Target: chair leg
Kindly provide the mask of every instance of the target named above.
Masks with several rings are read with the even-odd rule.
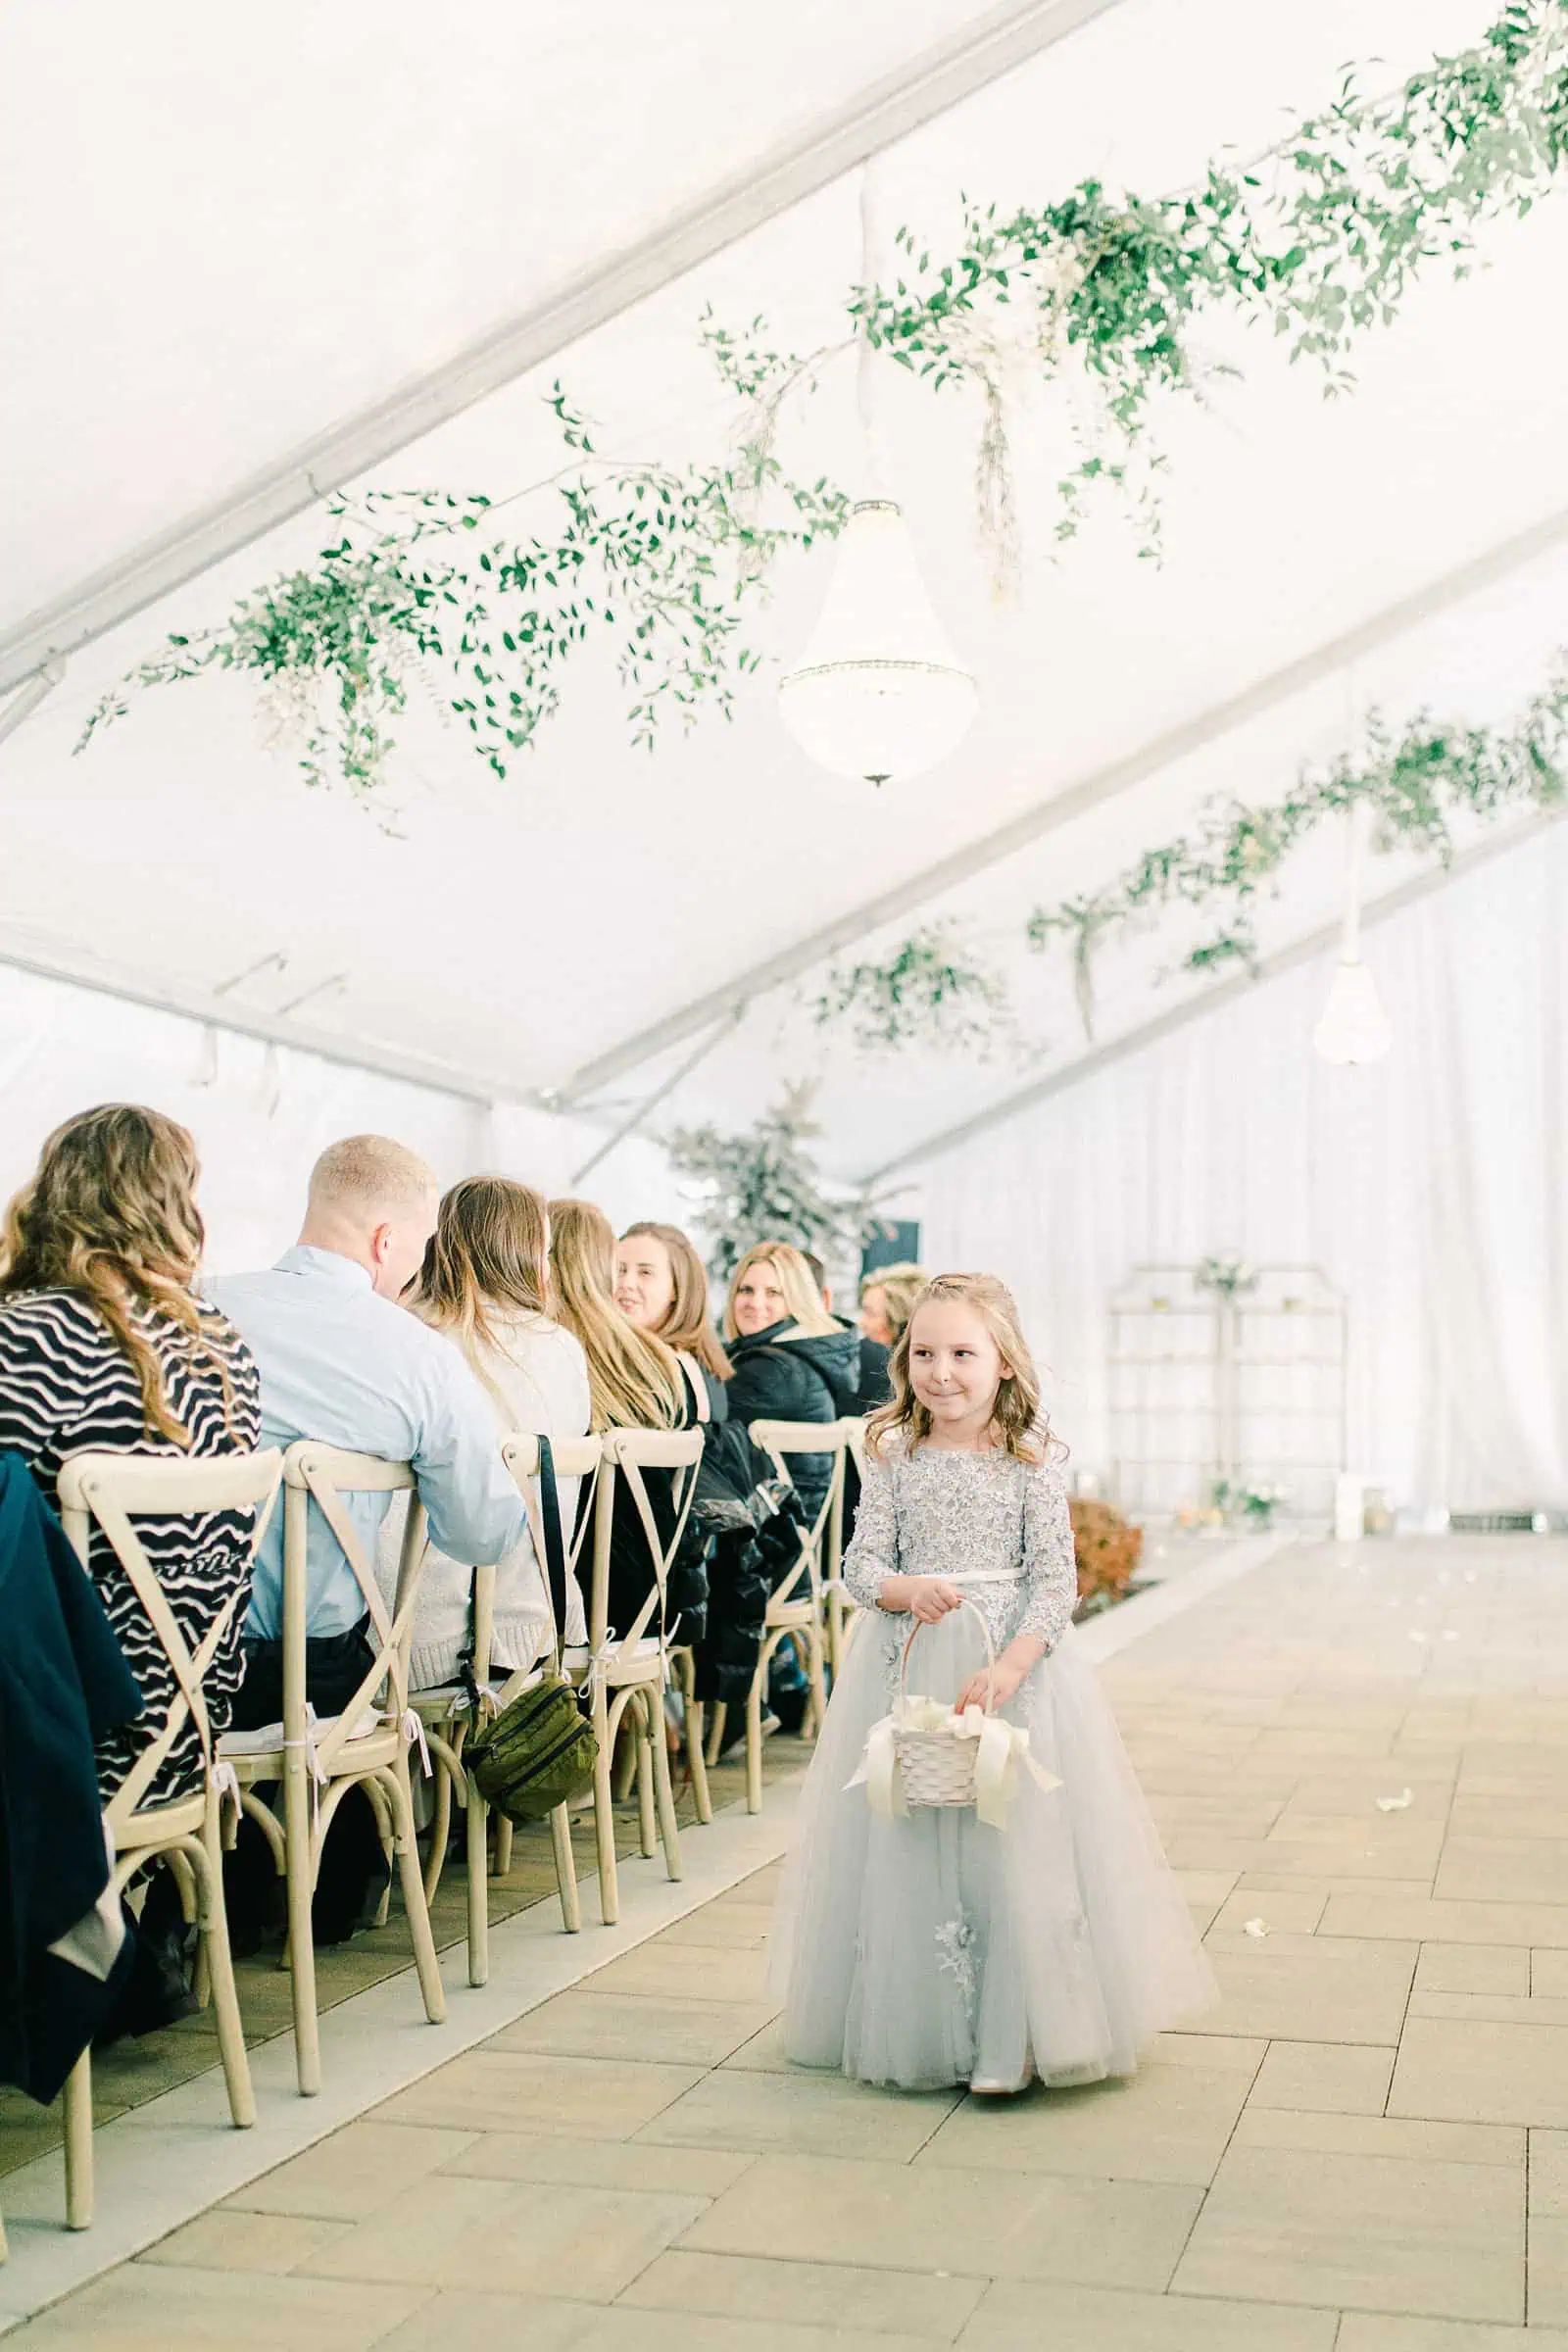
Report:
[[[433,1903],[439,1886],[450,1837],[453,1802],[453,1778],[444,1761],[437,1757],[432,1759],[436,1786],[428,1854],[423,1879],[426,1905]]]
[[[705,1713],[704,1703],[688,1695],[684,1701],[686,1746],[697,1819],[700,1824],[710,1825],[713,1817],[704,1750]]]
[[[720,1756],[727,1716],[727,1703],[722,1700],[714,1700],[709,1729],[706,1761],[709,1767],[716,1766]]]
[[[446,2011],[444,1990],[425,1899],[414,1821],[407,1753],[401,1751],[383,1786],[392,1804],[396,1829],[396,1850],[416,1970],[428,2021],[434,2025],[444,2022]]]
[[[628,1713],[635,1729],[640,1849],[644,1857],[651,1857],[657,1849],[657,1832],[653,1758],[655,1749],[662,1745],[662,1721],[654,1722],[658,1693],[645,1688],[634,1697]]]
[[[581,1931],[580,1900],[575,1872],[568,1806],[563,1804],[553,1810],[550,1816],[558,1887],[562,1910],[564,1933],[574,1934]]]
[[[663,1736],[664,1729],[662,1689],[654,1688],[644,1693],[649,1712],[653,1716],[655,1735],[651,1742],[653,1775],[657,1801],[659,1835],[663,1847],[667,1876],[670,1881],[679,1881],[682,1875],[667,1741]]]
[[[284,1788],[288,1945],[298,2086],[302,2095],[316,2095],[321,2086],[312,1908],[316,1865],[315,1842],[311,1818],[311,1788],[301,1757],[286,1755]]]
[[[602,1715],[595,1725],[599,1738],[599,1749],[594,1772],[594,1813],[601,1917],[604,1924],[612,1925],[618,1921],[618,1885],[615,1850],[613,1803],[609,1747],[608,1723]]]
[[[488,1807],[470,1774],[467,1785],[466,1809],[467,1911],[468,1975],[470,1986],[482,1986],[488,1982]]]
[[[495,1847],[495,1876],[506,1879],[511,1873],[514,1826],[509,1816],[502,1815],[497,1822]]]
[[[394,1818],[384,1791],[376,1779],[368,1776],[357,1783],[359,1789],[370,1806],[374,1816],[386,1870],[372,1925],[379,1930],[388,1924],[391,1885],[395,1864],[395,1835]]]
[[[748,1813],[760,1813],[762,1800],[762,1733],[761,1729],[762,1695],[765,1686],[765,1668],[760,1668],[748,1692],[745,1741],[746,1798]]]
[[[89,2228],[94,2214],[94,2188],[91,2062],[90,2051],[84,2049],[68,2078],[64,2091],[65,2155],[67,2227],[77,2231]]]
[[[220,1830],[216,1805],[202,1835],[202,1865],[198,1873],[200,1949],[210,1975],[220,2049],[232,2119],[236,2128],[250,2128],[256,2123],[256,2107],[235,1984],[222,1884]]]

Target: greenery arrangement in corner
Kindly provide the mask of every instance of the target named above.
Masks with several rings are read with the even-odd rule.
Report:
[[[710,1124],[676,1130],[663,1139],[674,1173],[692,1189],[696,1203],[694,1216],[706,1243],[708,1267],[717,1281],[726,1284],[744,1251],[760,1240],[781,1240],[825,1258],[860,1244],[878,1225],[865,1195],[843,1195],[826,1189],[808,1147],[822,1132],[810,1115],[811,1087],[790,1087],[781,1101],[750,1133],[724,1133]]]
[[[1509,0],[1474,49],[1437,61],[1391,95],[1362,95],[1348,75],[1337,99],[1250,166],[1216,161],[1187,192],[1150,199],[1086,180],[1054,202],[1009,213],[968,207],[957,246],[944,259],[912,229],[900,234],[907,274],[848,294],[846,337],[805,360],[769,349],[760,321],[740,336],[705,319],[703,337],[741,409],[734,452],[685,468],[604,461],[561,388],[552,397],[568,462],[547,484],[563,504],[556,526],[514,541],[492,536],[499,504],[421,490],[329,503],[334,537],[314,562],[245,597],[216,630],[172,638],[99,704],[81,742],[126,711],[133,692],[223,668],[257,676],[314,783],[339,778],[361,793],[379,782],[412,677],[422,676],[469,727],[485,760],[501,776],[560,706],[565,663],[590,639],[614,645],[633,741],[652,744],[663,714],[731,710],[737,681],[759,662],[745,625],[776,556],[841,529],[848,505],[825,481],[788,480],[773,454],[781,403],[862,338],[938,388],[966,383],[982,401],[977,491],[981,528],[1003,575],[1017,561],[1004,381],[1019,353],[1049,382],[1075,361],[1093,411],[1078,463],[1062,477],[1058,536],[1071,537],[1096,483],[1131,490],[1155,547],[1158,451],[1149,425],[1156,394],[1200,393],[1206,376],[1193,329],[1219,309],[1269,328],[1343,389],[1353,339],[1395,317],[1415,278],[1437,266],[1467,271],[1480,225],[1504,212],[1527,214],[1568,157],[1568,0]],[[854,991],[850,1017],[865,1013],[865,987]]]

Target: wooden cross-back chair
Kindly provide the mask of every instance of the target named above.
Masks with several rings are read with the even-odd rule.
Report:
[[[105,1830],[114,1857],[109,1893],[117,1899],[138,1869],[164,1858],[174,1877],[186,1918],[199,1932],[199,1981],[210,1986],[231,2115],[236,2128],[253,2126],[256,2112],[237,2001],[223,1897],[220,1796],[203,1681],[249,1589],[243,1578],[191,1649],[133,1524],[135,1518],[178,1519],[230,1510],[256,1512],[252,1555],[271,1516],[283,1464],[276,1448],[263,1452],[192,1460],[90,1450],[68,1459],[57,1482],[62,1524],[85,1569],[94,1522],[112,1547],[152,1627],[174,1678],[175,1690],[164,1718],[104,1809]],[[89,2227],[93,2211],[92,2092],[90,2052],[83,2052],[66,2082],[65,2148],[68,2223],[74,2230]],[[188,1793],[161,1802],[152,1793],[158,1775],[188,1723],[195,1729],[203,1759],[202,1783]]]
[[[760,1419],[749,1424],[752,1442],[768,1455],[779,1477],[790,1479],[790,1459],[808,1455],[828,1455],[832,1461],[826,1494],[808,1525],[799,1528],[799,1556],[769,1596],[758,1661],[747,1696],[746,1778],[748,1811],[760,1811],[762,1794],[762,1718],[769,1667],[775,1652],[786,1640],[803,1651],[810,1697],[801,1728],[803,1738],[821,1727],[826,1701],[823,1599],[825,1584],[836,1577],[842,1539],[845,1469],[850,1424],[842,1420],[827,1424]],[[728,1708],[715,1703],[707,1760],[714,1764],[721,1750]]]
[[[672,1673],[664,1627],[666,1582],[690,1514],[705,1439],[700,1427],[685,1432],[611,1429],[602,1438],[603,1463],[594,1499],[591,1583],[587,1613],[589,1644],[565,1651],[565,1672],[587,1690],[599,1752],[595,1775],[594,1806],[601,1915],[607,1925],[619,1919],[611,1757],[622,1719],[629,1719],[637,1744],[641,1851],[649,1857],[662,1840],[669,1879],[679,1880],[681,1869],[663,1717],[663,1696]],[[648,1593],[631,1624],[623,1630],[609,1625],[609,1582],[616,1482],[624,1481],[647,1544],[650,1576]],[[673,1519],[668,1540],[662,1540],[646,1482],[649,1470],[671,1473]]]
[[[427,1546],[425,1517],[412,1467],[304,1440],[289,1447],[283,1462],[282,1722],[276,1739],[259,1743],[256,1735],[229,1736],[220,1746],[245,1790],[245,1809],[264,1828],[286,1882],[298,2086],[308,2096],[321,2087],[312,1907],[326,1834],[342,1801],[357,1787],[370,1803],[388,1860],[396,1857],[425,2014],[432,2024],[444,2020],[445,2002],[416,1841],[408,1749],[414,1723],[409,1707],[408,1677],[414,1616]],[[345,1555],[365,1601],[372,1662],[352,1697],[337,1716],[317,1721],[306,1692],[309,1512],[314,1501]],[[359,1532],[343,1504],[347,1494],[411,1492],[394,1605],[388,1608]],[[282,1782],[283,1828],[255,1794],[259,1784]]]
[[[424,1885],[428,1901],[434,1899],[449,1839],[453,1801],[465,1808],[466,1831],[467,1948],[470,1985],[479,1986],[488,1981],[488,1807],[464,1760],[474,1731],[467,1688],[461,1683],[411,1694],[411,1703],[425,1723],[438,1787]],[[521,1691],[537,1685],[553,1661],[565,1630],[555,1626],[546,1562],[538,1562],[551,1619],[546,1648],[539,1662],[495,1679],[492,1658],[496,1567],[484,1565],[473,1570],[472,1674],[488,1714],[496,1713]],[[575,1934],[582,1924],[567,1806],[562,1805],[550,1814],[558,1888],[564,1931]],[[589,1496],[602,1460],[598,1437],[551,1441],[557,1476],[589,1481]],[[539,1470],[539,1440],[532,1433],[511,1432],[501,1439],[502,1459],[526,1499]],[[573,1578],[593,1513],[586,1496],[574,1537],[564,1538],[567,1576]],[[498,1824],[498,1875],[510,1859],[510,1821]]]

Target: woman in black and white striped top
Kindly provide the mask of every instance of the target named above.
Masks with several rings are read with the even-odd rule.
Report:
[[[51,1505],[63,1460],[85,1449],[202,1457],[254,1449],[260,1438],[259,1375],[234,1327],[191,1292],[205,1238],[194,1196],[199,1167],[190,1134],[160,1113],[130,1105],[106,1105],[68,1120],[44,1145],[37,1173],[10,1204],[0,1245],[0,1446],[20,1450]],[[250,1513],[226,1512],[176,1520],[137,1519],[139,1534],[187,1643],[194,1649],[231,1593],[250,1577]],[[88,1564],[148,1712],[141,1721],[107,1737],[97,1751],[101,1788],[107,1800],[164,1720],[176,1685],[150,1622],[106,1540],[94,1530]],[[224,1727],[241,1673],[242,1597],[205,1682],[215,1735]],[[144,1802],[166,1799],[196,1784],[202,1771],[199,1744],[188,1721]]]

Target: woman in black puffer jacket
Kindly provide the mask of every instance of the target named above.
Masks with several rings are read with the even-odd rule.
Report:
[[[753,1247],[740,1261],[732,1281],[723,1326],[732,1371],[727,1394],[730,1418],[746,1423],[766,1419],[827,1424],[858,1412],[860,1336],[831,1316],[802,1253],[786,1243],[764,1242]],[[793,1456],[787,1466],[808,1521],[814,1518],[828,1490],[832,1472],[831,1456]]]

